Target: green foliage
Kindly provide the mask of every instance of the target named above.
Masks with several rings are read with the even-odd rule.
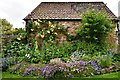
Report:
[[[10,35],[12,34],[14,29],[13,30],[13,25],[9,23],[6,19],[0,19],[0,32],[1,30],[0,35],[1,35],[0,40],[0,45],[4,46],[5,45],[9,42],[14,39],[14,37]],[[0,50],[1,52],[1,48]]]
[[[26,33],[25,29],[23,28],[15,28],[13,32],[13,34],[17,35],[18,34],[22,33]]]
[[[41,50],[40,49],[40,53],[42,57],[46,64],[47,63],[51,60],[49,59],[60,58],[65,61],[68,59],[71,54],[72,50],[71,47],[72,49],[72,45],[69,43],[65,43],[58,45],[51,43],[53,44],[45,42],[44,43],[44,44]]]
[[[91,43],[87,43],[83,41],[82,42],[80,41],[74,41],[73,44],[73,48],[72,46],[73,50],[81,52],[84,54],[89,55],[103,54],[106,54],[108,52],[107,48],[109,47],[104,45],[105,46],[101,46],[96,44]]]
[[[113,54],[113,60],[115,61],[119,61],[120,63],[120,54]]]
[[[2,30],[2,34],[12,34],[13,30],[13,25],[9,23],[6,19],[0,19],[0,27]]]
[[[34,45],[31,49],[30,46],[27,44],[22,44],[24,43],[14,41],[14,42],[9,43],[7,46],[5,46],[2,52],[3,53],[3,57],[8,58],[10,57],[14,57],[17,62],[19,62],[23,60],[34,63],[38,63],[40,59],[40,55],[39,57],[40,54],[37,48],[38,48],[36,41]]]
[[[103,68],[109,67],[112,66],[113,61],[112,60],[112,55],[108,54],[109,55],[101,55],[98,59],[98,64]]]
[[[107,35],[108,37],[109,31],[110,33],[113,29],[114,28],[111,22],[107,17],[105,13],[100,12],[92,10],[88,10],[83,16],[82,19],[82,23],[80,27],[77,31],[77,35],[76,37],[77,39],[81,39],[89,43],[101,44],[105,43],[106,39]]]
[[[15,39],[16,41],[24,43],[27,43],[27,40],[26,33],[18,33]]]
[[[27,45],[26,46],[25,61],[27,61],[33,63],[38,63],[40,61],[41,57],[40,53],[38,49],[37,41],[35,41],[33,46],[31,47],[29,44]]]
[[[24,49],[25,51],[25,45],[21,43],[15,41],[10,43],[6,46],[4,46],[3,51],[4,54],[3,57],[11,57],[15,56],[18,57],[19,55],[19,57],[24,55],[25,54]]]

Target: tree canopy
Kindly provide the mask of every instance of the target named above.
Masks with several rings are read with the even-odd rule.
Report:
[[[13,26],[14,25],[10,24],[10,22],[9,22],[5,19],[0,19],[0,27],[3,35],[4,34],[11,34],[13,31]]]

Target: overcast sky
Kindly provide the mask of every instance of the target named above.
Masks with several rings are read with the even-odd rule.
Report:
[[[104,1],[102,2],[107,3],[107,5],[117,17],[118,15],[118,1],[120,1],[120,0],[0,0],[0,18],[4,18],[8,20],[12,25],[13,23],[13,27],[17,28],[21,27],[25,27],[25,23],[22,19],[28,14],[38,5],[43,1],[46,2],[54,2],[52,1],[56,2],[59,1],[59,2],[63,1],[62,2],[66,1],[64,2],[74,2],[89,1]]]

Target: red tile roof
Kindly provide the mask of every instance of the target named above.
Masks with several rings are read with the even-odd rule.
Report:
[[[107,12],[108,16],[108,17],[113,19],[117,18],[109,8],[102,2],[43,2],[41,3],[29,14],[24,18],[24,20],[33,18],[34,19],[81,19],[82,14],[89,8],[91,7],[92,9],[97,10],[103,10],[103,9]]]

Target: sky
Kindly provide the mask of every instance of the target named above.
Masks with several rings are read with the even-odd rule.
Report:
[[[82,2],[86,1],[84,2],[89,1],[87,2],[92,1],[103,1],[106,5],[107,3],[107,5],[116,16],[118,16],[118,3],[120,0],[0,0],[0,18],[5,19],[6,19],[12,24],[14,28],[23,28],[25,27],[25,23],[23,19],[25,17],[38,5],[42,2],[65,2],[63,1],[68,2]]]

